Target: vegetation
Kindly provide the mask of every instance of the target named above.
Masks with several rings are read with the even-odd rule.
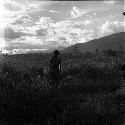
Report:
[[[1,62],[0,81],[0,124],[3,125],[61,125],[123,125],[125,117],[125,96],[117,93],[116,92],[122,84],[122,72],[120,68],[120,65],[123,60],[118,52],[116,55],[100,53],[99,52],[95,54],[93,53],[88,53],[80,54],[82,53],[73,54],[69,54],[65,53],[61,55],[62,61],[62,67],[61,78],[59,87],[53,86],[49,84],[49,66],[48,68],[50,54],[32,54],[10,55],[6,55]],[[38,69],[42,68],[42,70]]]

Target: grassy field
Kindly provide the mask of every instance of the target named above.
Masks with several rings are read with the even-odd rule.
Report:
[[[49,59],[52,54],[47,54],[31,54],[11,55],[7,55],[1,60],[0,81],[0,125],[64,125],[123,125],[125,122],[125,98],[124,94],[119,94],[115,92],[120,88],[123,83],[122,77],[123,73],[120,68],[120,64],[125,60],[121,58],[120,52],[115,55],[108,55],[101,53],[94,54],[90,53],[80,54],[82,53],[72,54],[61,54],[62,63],[62,67],[60,83],[60,87],[53,86],[49,84]],[[37,72],[39,68],[43,68],[43,75],[40,77]]]

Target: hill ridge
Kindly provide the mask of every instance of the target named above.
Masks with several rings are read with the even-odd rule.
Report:
[[[77,51],[81,52],[85,52],[89,51],[92,52],[96,51],[97,48],[102,51],[105,50],[111,49],[114,50],[120,51],[121,49],[125,50],[125,45],[124,40],[125,32],[120,32],[118,33],[112,34],[108,36],[102,37],[98,39],[96,39],[83,43],[78,43],[68,47],[64,49],[64,52],[75,52],[75,49],[77,49]]]

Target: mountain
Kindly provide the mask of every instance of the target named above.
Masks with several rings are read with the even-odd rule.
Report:
[[[72,53],[77,51],[80,52],[95,52],[97,48],[101,51],[110,49],[115,50],[116,50],[120,51],[121,49],[125,50],[125,42],[124,40],[125,32],[121,32],[119,33],[113,34],[108,36],[102,37],[104,38],[95,39],[85,43],[78,43],[68,47],[63,50],[63,52],[67,52]]]

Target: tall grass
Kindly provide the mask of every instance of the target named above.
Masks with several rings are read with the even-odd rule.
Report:
[[[83,55],[72,55],[72,57],[67,56],[63,57],[62,68],[61,76],[60,87],[53,86],[49,84],[49,71],[39,77],[38,70],[40,66],[43,68],[48,66],[47,60],[34,60],[34,64],[30,63],[30,59],[37,58],[33,55],[20,55],[13,57],[8,57],[10,60],[4,59],[2,66],[3,67],[0,73],[0,124],[3,125],[51,125],[113,125],[123,125],[125,117],[125,96],[119,95],[114,94],[116,90],[120,87],[121,82],[122,72],[116,62],[120,57],[112,57],[112,60],[106,57],[108,61],[104,61],[106,60],[103,56],[99,55],[96,56],[90,55],[86,57]],[[22,65],[19,61],[24,62],[22,61],[28,57],[28,63]],[[44,55],[38,55],[38,57],[42,57]],[[42,62],[43,65],[39,64]]]

